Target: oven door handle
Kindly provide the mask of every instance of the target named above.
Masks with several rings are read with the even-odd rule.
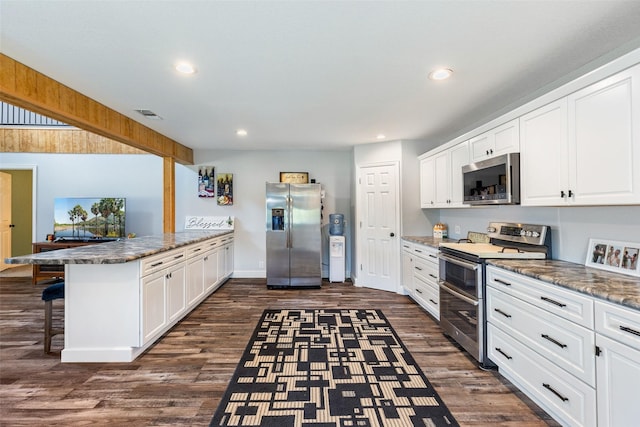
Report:
[[[454,296],[474,306],[478,306],[480,302],[458,292],[447,285],[445,281],[440,281],[440,289],[444,290]]]
[[[476,270],[479,268],[479,264],[470,262],[468,262],[440,253],[439,255],[438,253],[438,258],[445,260],[446,262],[450,262],[459,266],[469,269]]]

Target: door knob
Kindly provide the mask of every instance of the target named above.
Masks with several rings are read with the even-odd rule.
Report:
[[[394,237],[395,235],[392,231],[390,234],[390,237]]]

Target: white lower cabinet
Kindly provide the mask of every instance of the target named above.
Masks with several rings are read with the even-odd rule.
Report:
[[[140,270],[142,275],[141,280],[141,341],[143,345],[154,339],[159,332],[169,323],[183,313],[186,308],[185,297],[185,249],[176,249],[158,255],[149,257],[142,260]]]
[[[169,269],[168,270],[165,276],[165,280],[167,303],[167,318],[168,322],[171,322],[182,316],[186,309],[186,267],[184,263],[178,265]]]
[[[414,257],[413,252],[413,244],[404,240],[402,243],[402,284],[407,294],[413,297],[414,289],[415,291],[413,276],[413,261]]]
[[[597,300],[595,304],[596,322],[595,326],[597,349],[596,353],[598,412],[598,425],[604,427],[626,427],[637,426],[640,421],[640,405],[638,399],[640,388],[640,312]]]
[[[488,330],[488,353],[491,360],[498,365],[500,373],[513,383],[564,426],[596,426],[596,394],[595,389],[580,381],[544,357],[540,355],[501,329],[489,323]]]
[[[596,399],[595,336],[593,329],[593,301],[588,297],[488,265],[487,270],[487,290],[488,350],[489,358],[499,367],[499,372],[511,381],[563,425],[572,426],[597,426]]]
[[[438,250],[424,245],[415,244],[403,252],[403,271],[406,270],[405,274],[411,278],[408,281],[410,288],[409,294],[416,302],[433,316],[438,321],[440,317],[439,302],[438,271],[439,266],[437,256]],[[405,288],[407,281],[405,280]]]
[[[166,324],[167,320],[165,303],[166,293],[164,271],[144,277],[142,280],[141,287],[142,296],[141,300],[142,306],[141,308],[142,318],[141,344],[145,344],[157,334],[159,333]]]
[[[640,407],[637,394],[640,389],[640,311],[601,300],[492,266],[487,266],[487,285],[488,353],[491,360],[498,365],[499,372],[513,383],[564,426],[632,427],[639,425]]]
[[[233,257],[232,252],[233,236],[224,236],[146,258],[141,261],[140,297],[141,305],[140,318],[141,322],[140,335],[141,345],[148,344],[182,318],[188,310],[192,309],[232,274],[233,264],[227,264],[226,260]]]
[[[186,284],[186,297],[187,305],[190,306],[196,302],[204,292],[204,245],[195,245],[188,253],[187,258],[186,273],[187,277]]]

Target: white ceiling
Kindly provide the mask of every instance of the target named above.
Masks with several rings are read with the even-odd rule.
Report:
[[[193,149],[339,149],[376,141],[380,132],[389,140],[418,139],[443,143],[556,86],[601,63],[640,46],[640,1],[341,1],[228,1],[0,0],[0,51],[15,59]],[[431,82],[426,75],[439,65],[453,68],[454,76],[446,82]],[[189,77],[176,74],[172,66],[179,60],[189,60],[197,66],[198,73]],[[164,118],[160,121],[148,120],[136,113],[135,109],[149,109]],[[239,127],[250,133],[242,139],[234,134]]]

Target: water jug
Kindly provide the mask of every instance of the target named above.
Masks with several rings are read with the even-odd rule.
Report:
[[[329,217],[330,221],[329,234],[332,235],[344,235],[344,214],[330,214]]]

